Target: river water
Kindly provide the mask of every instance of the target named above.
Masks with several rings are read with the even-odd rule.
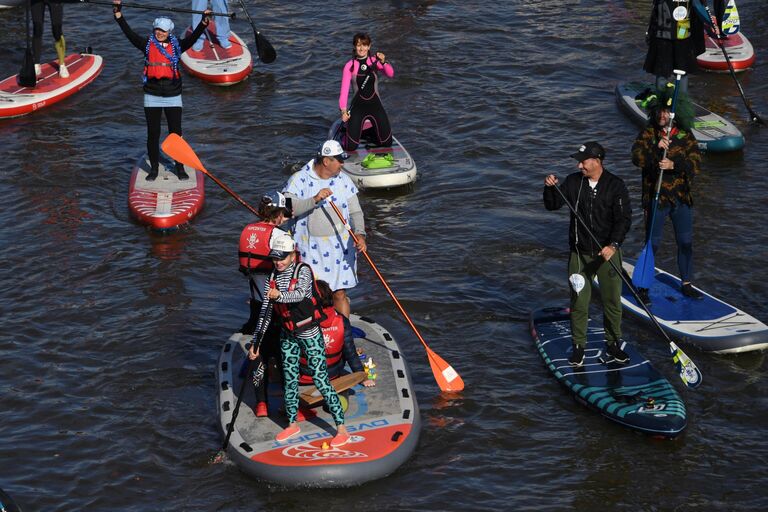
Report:
[[[547,372],[534,347],[526,324],[530,309],[566,303],[567,212],[545,212],[540,198],[544,175],[553,172],[562,177],[576,169],[568,155],[586,140],[598,140],[609,150],[605,166],[626,179],[636,207],[639,203],[639,174],[628,159],[636,128],[616,107],[612,90],[619,81],[648,78],[641,70],[649,2],[637,0],[460,1],[286,2],[271,0],[249,5],[249,12],[279,54],[274,65],[259,64],[246,82],[222,90],[185,77],[184,135],[209,170],[250,202],[284,182],[293,168],[309,159],[336,115],[339,76],[354,32],[366,29],[395,66],[396,78],[382,81],[382,94],[397,135],[420,167],[418,184],[408,189],[362,194],[371,255],[432,348],[455,367],[467,384],[462,395],[440,396],[422,349],[366,263],[361,262],[361,284],[351,292],[353,310],[386,326],[398,340],[410,364],[425,426],[415,455],[390,477],[348,490],[289,490],[253,481],[231,464],[210,464],[223,438],[217,429],[215,363],[223,342],[246,319],[247,286],[235,268],[238,233],[253,216],[210,181],[205,209],[188,227],[169,235],[151,233],[130,219],[126,202],[130,169],[144,149],[145,132],[140,85],[142,59],[112,20],[109,6],[66,5],[64,30],[71,49],[92,46],[106,61],[96,82],[63,103],[23,118],[0,122],[1,255],[0,485],[27,510],[343,510],[754,510],[768,508],[766,485],[768,384],[764,352],[719,357],[684,347],[705,374],[702,387],[689,391],[678,381],[663,338],[646,325],[626,318],[623,329],[683,395],[689,414],[688,430],[676,441],[653,440],[613,425],[574,402]],[[700,74],[690,80],[693,98],[732,119],[747,136],[744,151],[706,157],[695,191],[695,264],[697,285],[768,321],[766,245],[768,129],[751,126],[730,75]],[[761,0],[740,0],[741,24],[759,53],[756,68],[738,76],[756,111],[768,116],[768,68],[764,66],[768,34]],[[0,11],[1,76],[16,73],[24,53],[23,9]],[[656,264],[675,273],[673,236],[668,226]],[[642,244],[640,213],[637,207],[624,254],[637,255]],[[126,17],[137,31],[147,31],[156,12],[125,8]],[[253,32],[242,15],[232,26],[253,47]],[[43,56],[55,56],[47,27]]]

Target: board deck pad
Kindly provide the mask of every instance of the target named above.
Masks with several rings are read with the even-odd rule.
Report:
[[[756,57],[752,44],[744,34],[740,32],[735,34],[729,35],[725,40],[720,40],[720,44],[723,44],[735,72],[744,71],[748,69],[754,64]],[[711,37],[705,34],[705,52],[697,56],[697,62],[702,69],[713,71],[729,72],[729,66],[718,43]]]
[[[724,353],[743,352],[768,348],[768,326],[751,315],[728,303],[698,288],[702,295],[701,299],[690,298],[681,293],[681,279],[659,268],[655,268],[653,281],[647,292],[651,301],[650,310],[659,323],[672,337],[684,342],[692,344],[703,350]],[[629,287],[624,283],[622,294],[622,306],[630,313],[650,323],[650,319],[645,311],[638,303]],[[630,279],[634,271],[634,260],[623,260],[623,267]]]
[[[579,368],[572,367],[567,361],[573,350],[568,308],[551,307],[535,311],[531,314],[530,327],[537,348],[548,369],[563,386],[580,402],[610,420],[632,429],[654,436],[672,438],[678,436],[685,428],[687,423],[685,406],[680,396],[671,384],[625,339],[621,348],[630,356],[629,362],[622,364],[615,362],[605,351],[605,334],[602,325],[593,319],[589,321],[584,365]]]
[[[383,147],[363,140],[356,150],[347,152],[349,157],[344,163],[342,171],[349,176],[359,189],[391,188],[405,185],[415,182],[417,175],[417,169],[415,163],[408,152],[394,136],[392,147]],[[393,161],[391,166],[376,168],[365,167],[363,163],[368,155],[381,156],[391,154]],[[337,119],[330,128],[328,138],[341,142],[344,128],[341,119]]]
[[[701,150],[713,152],[723,152],[734,151],[742,148],[744,144],[744,138],[741,132],[730,122],[724,118],[693,102],[694,112],[694,127],[691,131],[696,139]],[[648,121],[647,111],[642,107],[636,97],[645,90],[653,88],[652,84],[640,82],[631,82],[617,85],[615,91],[617,101],[620,107],[640,126],[645,126]]]

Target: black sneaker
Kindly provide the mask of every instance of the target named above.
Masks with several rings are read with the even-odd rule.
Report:
[[[625,363],[629,361],[629,356],[620,348],[618,343],[614,342],[607,345],[606,353],[612,357],[616,362],[621,363]]]
[[[146,177],[146,181],[154,181],[158,176],[158,169],[156,168],[152,168]]]
[[[681,290],[682,294],[687,297],[695,299],[702,299],[703,297],[702,293],[695,289],[690,282],[682,283]]]
[[[645,306],[650,306],[651,302],[650,298],[648,294],[649,290],[646,288],[637,288],[637,294],[640,299]]]
[[[584,346],[578,345],[573,345],[572,351],[572,355],[568,359],[569,364],[575,367],[582,367],[584,360]]]
[[[175,173],[177,176],[179,180],[187,180],[190,178],[189,177],[183,166],[184,165],[176,165],[175,169]]]

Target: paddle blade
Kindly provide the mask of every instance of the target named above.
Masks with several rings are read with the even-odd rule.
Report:
[[[21,69],[17,77],[18,86],[26,87],[35,87],[36,83],[36,76],[32,53],[32,49],[26,49]]]
[[[259,32],[254,28],[255,39],[257,52],[261,61],[267,64],[273,63],[276,59],[276,51],[266,38]]]
[[[697,367],[679,347],[674,343],[670,341],[670,351],[679,374],[684,383],[691,388],[696,388],[701,384],[703,377],[700,371]]]
[[[441,390],[447,392],[458,392],[464,390],[464,382],[456,371],[444,360],[430,349],[427,349],[428,359],[436,381]]]
[[[207,171],[191,147],[178,134],[172,133],[163,141],[161,147],[164,152],[173,159],[184,164],[201,171],[207,173]]]
[[[655,264],[653,250],[650,243],[646,243],[642,250],[634,268],[632,279],[633,285],[637,288],[650,288],[655,274]]]

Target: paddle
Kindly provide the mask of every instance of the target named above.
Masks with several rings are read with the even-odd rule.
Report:
[[[704,9],[705,9],[710,18],[710,24],[711,28],[714,32],[713,40],[720,49],[725,59],[729,69],[729,73],[735,82],[743,102],[749,113],[751,122],[755,122],[762,125],[766,124],[752,109],[740,83],[736,76],[734,68],[724,44],[722,44],[722,40],[727,39],[726,35],[722,34],[717,23],[713,21],[714,19],[708,5],[704,5]]]
[[[687,386],[691,388],[696,388],[701,384],[703,377],[700,371],[685,353],[672,341],[659,323],[649,309],[640,298],[624,272],[619,270],[613,260],[608,260],[614,271],[618,274],[634,296],[637,302],[644,310],[651,320],[656,326],[667,341],[673,357],[673,361],[680,377]],[[576,218],[582,225],[590,236],[594,243],[601,247],[601,244],[582,218],[574,208],[557,185],[553,186],[558,192],[568,207]]]
[[[198,14],[202,15],[206,13],[203,11],[181,8],[174,8],[162,6],[121,2],[122,7],[128,7],[151,10],[155,10],[175,12],[183,13]],[[115,4],[111,1],[91,0],[76,0],[82,3],[87,3],[101,5],[112,6]],[[233,19],[236,18],[236,12],[230,13],[211,13],[211,16],[217,16],[228,17]]]
[[[650,288],[652,282],[655,274],[655,263],[653,249],[651,240],[657,209],[663,177],[663,169],[660,168],[655,190],[655,195],[651,204],[651,210],[647,230],[645,244],[638,258],[632,278],[633,284],[639,288]],[[665,138],[668,142],[675,116],[675,111],[680,81],[685,72],[681,70],[673,70],[676,76],[673,96],[669,120],[667,124]],[[666,159],[667,149],[664,149],[661,160]]]
[[[175,160],[198,170],[204,173],[229,194],[254,214],[258,216],[258,211],[245,201],[225,184],[217,178],[204,167],[191,147],[177,134],[170,133],[163,142],[161,146],[162,150],[168,155]]]
[[[438,385],[442,391],[454,392],[464,390],[464,382],[456,371],[444,360],[433,351],[429,347],[391,289],[371,258],[369,254],[365,251],[361,251],[371,266],[398,308],[401,313],[426,350],[428,358],[433,374]],[[328,201],[357,245],[358,238],[345,218],[334,202],[328,199]]]
[[[276,51],[266,38],[258,31],[246,8],[245,4],[243,0],[239,0],[239,1],[248,20],[252,27],[254,34],[257,52],[261,61],[267,64],[274,62],[276,58]]]
[[[214,463],[218,463],[223,461],[225,456],[229,440],[233,432],[236,419],[239,413],[240,406],[243,399],[245,387],[249,379],[254,362],[259,359],[250,359],[247,354],[248,362],[246,372],[239,390],[237,401],[232,413],[232,418],[230,422],[227,426],[227,430],[221,450],[215,455],[212,461]],[[268,326],[263,326],[259,339],[256,345],[256,351],[263,340],[265,334]],[[268,318],[272,303],[270,300],[267,305],[267,309],[263,318]]]
[[[34,87],[36,84],[36,77],[33,52],[32,52],[30,40],[30,30],[29,26],[30,22],[30,18],[31,0],[26,1],[26,47],[23,62],[17,78],[18,85],[25,87]]]
[[[430,349],[382,276],[367,252],[363,253],[399,309],[426,349],[431,368],[439,387],[444,391],[461,391],[464,387],[463,381],[456,371],[445,361]],[[207,175],[239,202],[257,216],[258,212],[227,186],[212,175],[202,164],[192,149],[179,135],[171,133],[163,142],[161,146],[164,152],[175,160],[201,171]],[[352,232],[351,228],[335,204],[330,202],[334,209],[349,231],[354,240],[357,241],[356,235]]]

